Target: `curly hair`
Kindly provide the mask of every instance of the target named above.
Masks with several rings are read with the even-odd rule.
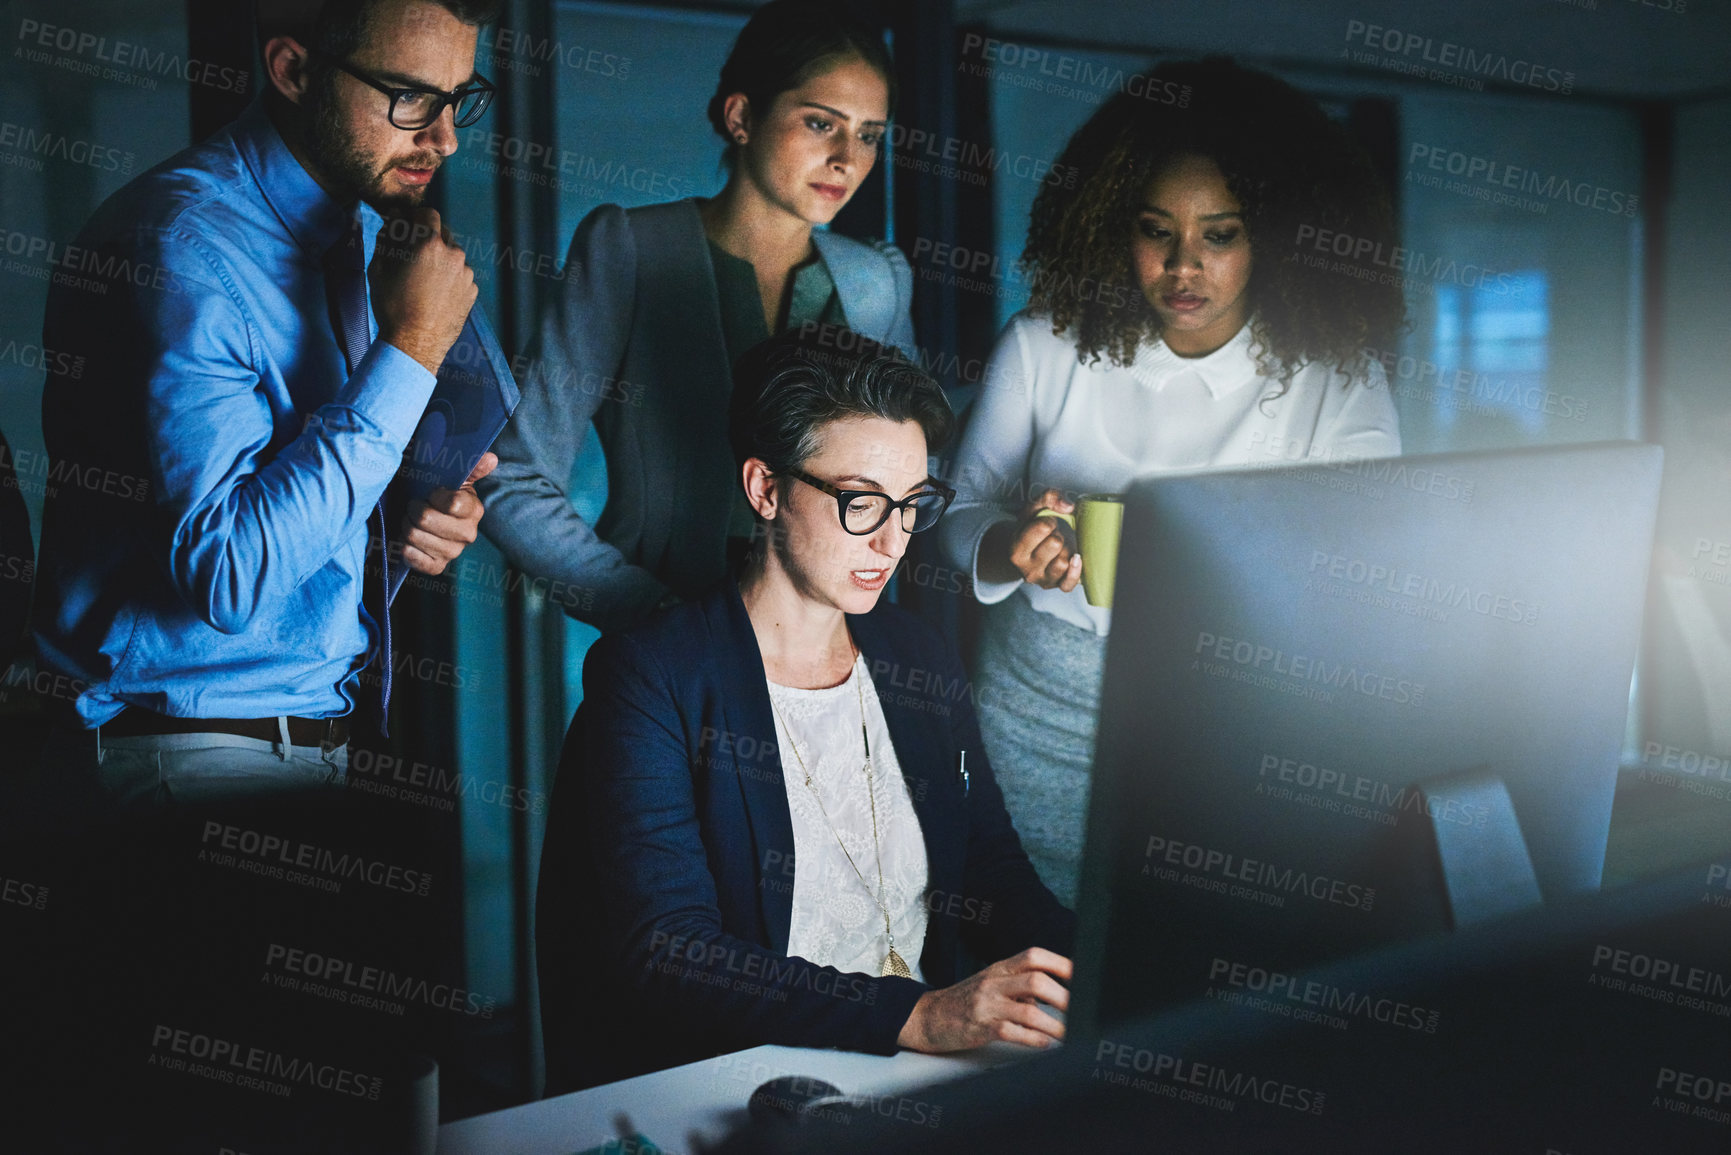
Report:
[[[1307,362],[1328,363],[1351,375],[1361,367],[1365,348],[1386,348],[1404,319],[1399,285],[1342,274],[1304,261],[1300,237],[1313,239],[1326,230],[1393,250],[1395,227],[1388,196],[1365,155],[1313,100],[1274,76],[1241,67],[1225,57],[1160,65],[1144,94],[1116,94],[1071,138],[1058,163],[1082,174],[1070,187],[1046,184],[1035,201],[1022,262],[1032,285],[1030,308],[1048,314],[1059,336],[1073,329],[1080,358],[1091,365],[1104,355],[1117,365],[1129,365],[1140,342],[1161,336],[1161,320],[1142,293],[1132,259],[1132,234],[1148,185],[1178,157],[1199,156],[1215,161],[1242,210],[1253,259],[1248,291],[1258,371],[1286,383]],[[1169,102],[1148,98],[1155,91],[1171,98]]]

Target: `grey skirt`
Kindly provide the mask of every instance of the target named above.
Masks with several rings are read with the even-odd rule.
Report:
[[[1019,592],[986,609],[975,675],[980,726],[987,751],[1015,828],[1042,880],[1066,906],[1075,907],[1088,800],[1105,644],[1105,638],[1038,611]]]

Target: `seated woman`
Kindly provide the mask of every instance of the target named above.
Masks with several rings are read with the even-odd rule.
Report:
[[[541,863],[537,939],[550,1095],[765,1043],[893,1053],[898,1046],[936,1053],[972,1048],[997,1038],[1039,1047],[1063,1036],[1062,1024],[1038,1003],[1065,1009],[1075,919],[1038,879],[1012,828],[979,735],[968,685],[956,655],[922,620],[878,601],[913,533],[935,525],[953,495],[928,475],[928,456],[950,433],[953,417],[936,382],[900,356],[844,329],[772,338],[739,361],[729,439],[759,531],[740,571],[708,596],[602,640],[587,655],[582,702],[566,741]],[[963,947],[992,965],[963,978]]]

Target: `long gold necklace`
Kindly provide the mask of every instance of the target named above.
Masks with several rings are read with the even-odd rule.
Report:
[[[863,697],[863,686],[858,673],[858,650],[854,648],[853,674],[858,692],[864,762],[872,819],[874,846],[877,862],[878,888],[873,896],[882,916],[889,949],[880,969],[880,976],[912,978],[912,971],[896,950],[889,912],[884,897],[884,885],[878,824],[875,802],[875,777],[869,743]],[[859,870],[829,815],[822,798],[814,786],[810,772],[793,739],[792,729],[776,707],[772,695],[771,706],[788,737],[789,743],[802,770],[806,787],[816,801],[828,827],[863,886],[871,893],[871,888]]]

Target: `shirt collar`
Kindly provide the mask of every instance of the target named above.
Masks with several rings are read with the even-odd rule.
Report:
[[[298,245],[317,260],[343,237],[357,210],[341,205],[318,184],[289,149],[268,114],[262,100],[254,101],[235,123],[233,131],[237,147],[258,184],[262,195]],[[370,243],[382,222],[376,211],[362,201],[356,206],[361,214],[363,234]]]
[[[1158,393],[1171,380],[1185,372],[1192,372],[1200,379],[1213,398],[1217,399],[1241,388],[1259,375],[1252,351],[1251,323],[1247,322],[1227,343],[1211,353],[1200,357],[1184,357],[1173,352],[1163,340],[1144,341],[1138,347],[1129,371],[1140,381]]]

